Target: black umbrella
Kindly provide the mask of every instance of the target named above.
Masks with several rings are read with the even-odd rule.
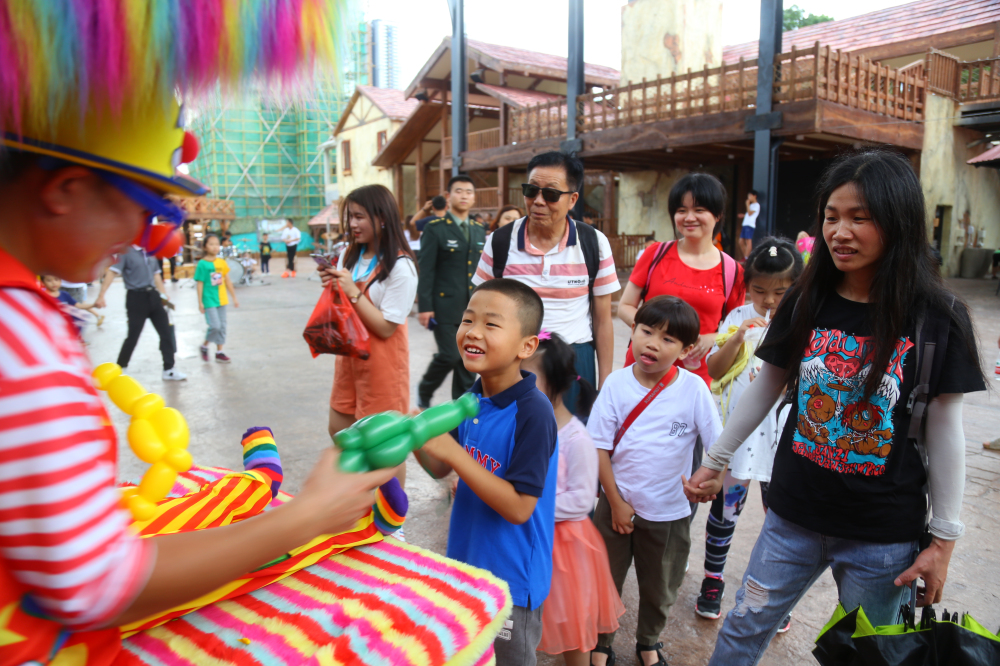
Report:
[[[1000,637],[985,628],[968,614],[949,613],[945,609],[939,621],[932,607],[924,607],[919,625],[915,623],[911,605],[903,605],[903,624],[873,627],[860,607],[848,612],[839,604],[833,616],[817,638],[813,654],[822,666],[978,666],[988,664],[1000,664]]]

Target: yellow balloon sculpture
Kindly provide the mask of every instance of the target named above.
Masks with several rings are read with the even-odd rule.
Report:
[[[135,380],[123,374],[120,366],[114,363],[104,363],[94,368],[93,377],[98,388],[107,392],[110,399],[127,414],[132,417],[127,433],[127,439],[132,450],[142,461],[152,464],[137,487],[123,487],[123,501],[137,521],[149,520],[155,513],[157,502],[163,500],[174,484],[178,473],[190,470],[193,459],[187,450],[189,431],[185,418],[175,409],[166,407],[160,395],[149,393]]]

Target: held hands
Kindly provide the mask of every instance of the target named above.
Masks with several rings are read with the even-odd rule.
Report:
[[[722,489],[724,472],[710,469],[702,466],[688,479],[681,476],[684,493],[689,501],[703,503],[714,500]]]
[[[300,494],[290,503],[297,508],[299,517],[309,525],[314,537],[324,534],[334,534],[348,530],[367,512],[375,500],[374,491],[392,477],[395,471],[391,468],[360,474],[347,473],[339,471],[338,463],[339,453],[332,447],[325,450],[314,467]]]
[[[924,587],[918,588],[917,597],[917,606],[927,606],[941,601],[943,589],[951,556],[955,545],[955,541],[947,541],[934,537],[929,547],[920,552],[913,565],[905,571],[894,581],[896,586],[908,585],[919,577],[924,580]]]
[[[623,535],[632,533],[634,529],[633,521],[635,514],[633,507],[622,499],[611,504],[612,518],[612,526],[615,531]]]

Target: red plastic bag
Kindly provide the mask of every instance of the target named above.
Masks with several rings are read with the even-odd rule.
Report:
[[[370,355],[369,335],[366,328],[338,282],[334,280],[324,289],[303,333],[314,358],[323,353],[355,357],[366,361]]]

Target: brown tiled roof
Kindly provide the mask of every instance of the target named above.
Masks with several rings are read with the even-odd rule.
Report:
[[[370,99],[384,113],[391,119],[404,120],[409,117],[419,104],[419,100],[405,98],[403,91],[399,90],[378,88],[359,84],[356,89]]]
[[[990,166],[996,166],[1000,165],[1000,145],[995,145],[981,154],[968,160],[967,164],[979,164],[993,162],[998,163]]]
[[[561,98],[562,96],[535,90],[528,90],[505,87],[482,83],[476,84],[476,87],[483,92],[504,102],[511,106],[520,107],[527,107]]]
[[[782,51],[788,51],[793,45],[798,48],[812,47],[818,40],[823,46],[853,52],[877,46],[920,39],[1000,20],[1000,3],[995,0],[918,0],[918,1],[887,8],[858,16],[812,25],[783,33]],[[741,56],[747,59],[757,58],[758,41],[723,47],[723,59],[725,63],[737,62]]]
[[[523,67],[529,70],[550,70],[561,73],[565,78],[567,67],[567,58],[561,56],[551,55],[505,46],[486,43],[477,40],[467,39],[467,51],[478,51],[484,55],[502,62],[514,70]],[[596,83],[608,85],[616,84],[621,80],[619,71],[609,67],[585,63],[585,76],[587,80]]]

